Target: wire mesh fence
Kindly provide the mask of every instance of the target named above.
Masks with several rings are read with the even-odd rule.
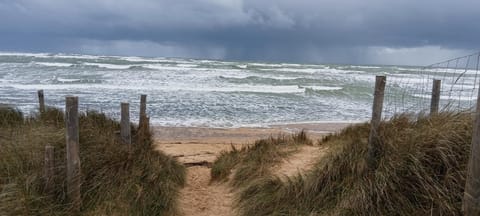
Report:
[[[431,111],[432,103],[432,96],[434,80],[439,80],[440,86],[439,104],[438,105],[439,111],[466,111],[464,112],[474,111],[476,102],[480,79],[479,75],[480,51],[473,54],[448,60],[430,65],[422,68],[407,67],[400,69],[401,73],[395,73],[387,76],[383,109],[384,117],[388,118],[400,113],[423,113],[427,114]]]

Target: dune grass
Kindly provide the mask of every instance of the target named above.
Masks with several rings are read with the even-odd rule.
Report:
[[[232,174],[231,184],[236,187],[241,187],[259,178],[269,175],[271,166],[281,161],[281,159],[286,157],[297,150],[296,147],[299,145],[312,145],[312,141],[307,137],[306,132],[302,131],[293,135],[280,135],[276,138],[272,137],[256,141],[252,146],[243,147],[242,149],[236,149],[233,145],[231,151],[224,151],[213,163],[211,171],[211,177],[213,181],[225,181]],[[235,170],[233,174],[231,172]]]
[[[147,134],[145,139],[140,140],[136,138],[137,130],[132,125],[133,143],[133,149],[130,154],[126,145],[119,143],[118,135],[119,123],[110,119],[103,114],[88,111],[80,116],[80,150],[82,181],[82,204],[81,215],[173,215],[177,213],[176,204],[179,189],[185,184],[185,168],[172,158],[153,150],[152,146],[151,134]],[[71,206],[66,198],[65,141],[65,131],[63,119],[64,114],[58,110],[49,108],[46,112],[33,117],[25,118],[22,113],[12,108],[2,107],[0,111],[1,120],[0,125],[0,213],[7,215],[71,215]],[[47,144],[55,147],[55,162],[54,193],[45,193],[43,170],[44,148]]]
[[[381,123],[380,136],[384,149],[378,169],[374,172],[368,171],[365,160],[367,155],[367,142],[369,131],[369,123],[349,127],[337,134],[325,137],[321,145],[328,145],[331,152],[317,163],[314,170],[306,174],[294,176],[286,180],[275,177],[265,177],[243,189],[239,193],[238,209],[241,215],[434,215],[461,215],[461,205],[472,132],[472,115],[465,113],[441,113],[432,117],[401,115]]]

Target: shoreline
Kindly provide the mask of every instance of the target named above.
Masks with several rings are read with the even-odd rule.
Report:
[[[152,129],[154,133],[154,138],[158,144],[199,144],[203,143],[218,144],[236,144],[251,143],[258,139],[267,138],[271,136],[276,136],[282,134],[292,134],[300,131],[305,130],[311,139],[320,139],[326,135],[337,132],[346,127],[352,125],[360,123],[358,122],[325,122],[323,123],[294,123],[269,125],[268,127],[247,127],[229,128],[207,127],[181,127],[159,126],[152,125]]]
[[[348,126],[359,123],[332,122],[327,123],[302,123],[294,124],[272,125],[268,128],[260,127],[220,128],[196,127],[176,127],[152,126],[154,142],[155,148],[166,153],[176,158],[181,162],[185,164],[212,163],[222,151],[229,151],[234,147],[238,149],[252,144],[257,140],[280,135],[290,135],[301,130],[305,130],[310,139],[315,143],[326,135],[337,132]]]

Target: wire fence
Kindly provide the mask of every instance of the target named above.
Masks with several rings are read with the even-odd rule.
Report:
[[[427,113],[431,112],[433,86],[434,80],[440,80],[440,92],[438,108],[440,112],[445,111],[474,111],[477,97],[480,79],[479,75],[480,51],[473,54],[444,61],[420,68],[409,67],[401,68],[399,73],[388,74],[385,88],[383,109],[384,117],[388,118],[400,113]]]

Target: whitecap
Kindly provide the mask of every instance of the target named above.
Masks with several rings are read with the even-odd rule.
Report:
[[[121,65],[113,64],[97,63],[93,63],[85,62],[84,65],[100,67],[101,68],[113,69],[117,70],[128,69],[131,67],[137,66],[139,65]]]
[[[36,64],[45,66],[50,67],[69,67],[73,66],[73,64],[67,63],[51,62],[33,62]]]

